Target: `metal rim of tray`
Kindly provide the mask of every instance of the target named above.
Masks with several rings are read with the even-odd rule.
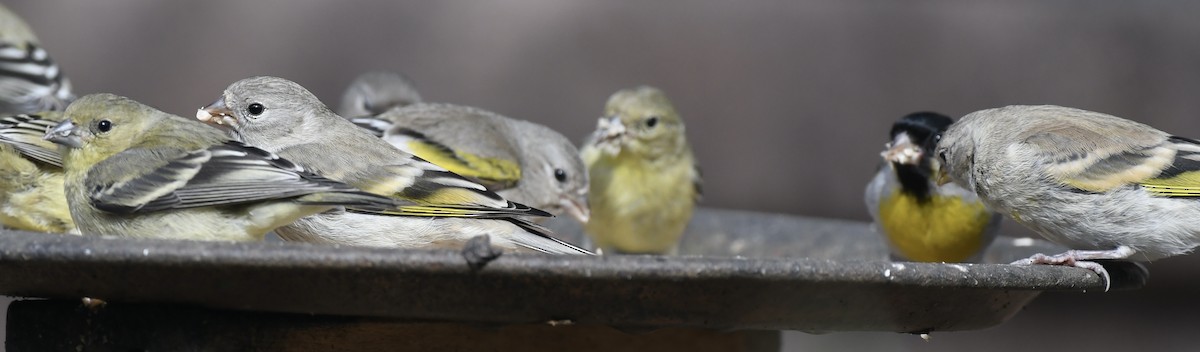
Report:
[[[0,293],[16,296],[66,298],[93,297],[115,301],[182,303],[229,309],[487,323],[569,322],[634,328],[691,327],[726,329],[779,329],[813,331],[860,330],[910,332],[975,329],[1000,324],[1043,291],[1103,290],[1099,277],[1087,270],[1066,267],[981,264],[900,263],[792,258],[749,258],[702,256],[607,256],[595,257],[506,254],[479,270],[471,270],[459,252],[446,250],[406,250],[279,243],[221,243],[66,236],[0,231]]]

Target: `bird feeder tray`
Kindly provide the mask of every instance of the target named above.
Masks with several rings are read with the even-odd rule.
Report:
[[[82,297],[142,304],[170,304],[226,310],[381,318],[416,321],[498,324],[568,324],[601,325],[631,331],[677,328],[726,330],[885,331],[916,333],[987,328],[1005,321],[1044,291],[1104,291],[1101,279],[1091,271],[1069,267],[889,262],[881,240],[866,223],[728,210],[698,209],[677,256],[626,255],[566,256],[506,253],[481,268],[471,268],[460,251],[344,247],[277,242],[227,243],[66,236],[9,231],[0,232],[0,295],[78,300]],[[1006,262],[1035,253],[1062,250],[1041,241],[1000,238],[984,257],[987,262]],[[1127,263],[1110,263],[1115,288],[1137,288],[1145,282],[1144,268]],[[566,237],[580,236],[578,226],[556,218],[551,225]]]

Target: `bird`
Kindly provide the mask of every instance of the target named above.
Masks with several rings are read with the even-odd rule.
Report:
[[[936,185],[933,170],[937,161],[934,155],[936,137],[954,122],[951,118],[934,112],[918,112],[906,115],[892,125],[889,135],[890,139],[882,153],[883,163],[866,188],[865,203],[873,221],[874,229],[882,235],[894,259],[927,262],[952,262],[975,261],[995,238],[1001,218],[1000,214],[990,211],[974,193],[955,184]]]
[[[61,156],[56,144],[43,139],[45,131],[59,122],[61,112],[49,111],[38,114],[22,114],[0,117],[0,224],[7,228],[21,230],[52,233],[80,234],[70,215],[64,192],[64,175]]]
[[[592,214],[584,229],[603,252],[639,254],[667,254],[677,252],[677,247],[702,193],[700,171],[686,138],[684,122],[664,93],[655,87],[641,86],[616,92],[607,101],[604,114],[598,121],[596,129],[585,142],[580,152],[589,173],[588,204]]]
[[[0,114],[36,113],[49,110],[60,111],[75,98],[70,81],[44,48],[40,44],[32,29],[16,14],[0,4]]]
[[[342,96],[341,104],[337,110],[338,115],[349,118],[376,116],[394,108],[399,108],[422,102],[422,98],[409,78],[399,73],[388,71],[369,71],[359,75],[345,90]]]
[[[356,213],[326,214],[304,218],[275,232],[285,239],[338,244],[416,248],[459,248],[472,238],[484,234],[491,236],[492,244],[507,250],[559,254],[592,254],[588,251],[555,238],[551,231],[521,218],[527,216],[550,216],[546,212],[507,200],[479,184],[396,148],[331,111],[310,92],[298,83],[278,77],[260,76],[241,80],[231,84],[215,102],[198,110],[196,118],[226,129],[232,136],[275,153],[331,178],[370,192],[420,204],[395,214],[408,216],[376,216]]]
[[[62,121],[44,134],[45,139],[63,146],[64,192],[72,218],[82,234],[89,235],[219,241],[261,241],[267,232],[307,215],[342,210],[342,206],[383,211],[402,205],[391,198],[371,194],[311,172],[269,152],[229,139],[224,132],[190,119],[168,114],[125,97],[102,93],[82,96],[65,110]]]
[[[587,171],[579,155],[579,151],[569,139],[548,127],[527,121],[510,118],[493,112],[473,107],[439,103],[420,103],[390,110],[377,116],[352,119],[358,126],[384,126],[382,138],[393,146],[481,184],[504,198],[547,211],[556,216],[566,213],[581,223],[587,223],[589,215],[586,198],[588,188]],[[375,120],[364,125],[364,120]]]
[[[1044,237],[1072,250],[1056,255],[1039,254],[1013,263],[1022,265],[1045,264],[1074,266],[1092,270],[1102,277],[1107,291],[1110,280],[1108,272],[1094,260],[1118,260],[1149,261],[1188,253],[1200,243],[1200,190],[1200,141],[1167,133],[1144,124],[1102,113],[1052,105],[1015,105],[978,111],[965,115],[942,134],[938,143],[941,182],[953,182],[977,193],[988,207],[1010,217]]]

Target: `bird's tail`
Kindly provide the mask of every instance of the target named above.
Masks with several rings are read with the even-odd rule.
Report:
[[[595,255],[594,253],[556,238],[551,230],[547,228],[519,218],[506,218],[505,220],[514,224],[527,232],[524,234],[519,234],[511,239],[517,245],[540,252],[551,254]]]

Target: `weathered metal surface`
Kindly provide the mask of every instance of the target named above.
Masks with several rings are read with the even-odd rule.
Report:
[[[0,294],[71,299],[86,296],[113,301],[179,303],[243,310],[509,324],[555,321],[633,328],[787,329],[809,331],[863,330],[909,332],[979,329],[1001,323],[1044,290],[1102,290],[1101,280],[1090,271],[1066,267],[962,264],[888,263],[878,238],[863,223],[703,209],[692,224],[681,251],[705,256],[614,256],[592,257],[506,254],[479,270],[471,270],[459,252],[336,247],[286,243],[216,243],[92,238],[10,232],[0,233]],[[1005,261],[1056,248],[1039,245],[1015,247],[1007,240],[998,243],[987,256]],[[1146,275],[1139,267],[1118,263],[1113,266],[1114,286],[1139,287]]]

